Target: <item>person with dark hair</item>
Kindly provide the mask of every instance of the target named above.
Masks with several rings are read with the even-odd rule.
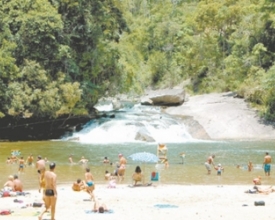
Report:
[[[103,163],[108,164],[110,163],[109,159],[107,158],[109,157],[104,157]]]
[[[80,178],[78,179],[77,180],[77,181],[73,183],[72,189],[75,191],[80,191],[84,189],[85,187],[83,182]]]
[[[94,212],[103,213],[108,211],[108,210],[106,205],[104,204],[100,204],[97,202],[96,203],[95,201],[93,210]]]
[[[18,172],[24,172],[25,162],[24,158],[22,155],[19,160],[19,165]]]
[[[45,204],[45,209],[38,218],[40,220],[42,220],[43,215],[47,212],[50,207],[51,209],[51,220],[54,220],[55,218],[55,210],[57,198],[57,193],[56,182],[57,176],[54,172],[56,165],[53,161],[49,166],[50,170],[49,171],[45,171],[44,175],[45,183],[45,187],[43,199]]]
[[[14,182],[14,191],[17,192],[23,192],[23,185],[21,181],[22,180],[19,180],[17,175],[12,176],[14,177],[13,184]]]
[[[266,176],[270,176],[271,164],[272,159],[268,152],[266,152],[266,154],[264,158],[263,167],[264,165],[264,171]]]
[[[86,188],[87,193],[90,195],[92,200],[94,200],[94,196],[93,192],[95,187],[94,184],[94,179],[92,173],[90,172],[90,168],[86,168],[85,178]]]
[[[137,182],[142,182],[144,185],[144,177],[142,173],[142,171],[140,167],[141,166],[137,166],[134,173],[133,172],[132,178],[134,182],[134,185],[137,185]]]

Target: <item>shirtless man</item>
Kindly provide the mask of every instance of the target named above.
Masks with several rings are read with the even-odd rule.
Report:
[[[30,154],[27,158],[27,163],[30,167],[33,163],[34,159],[32,154]]]
[[[54,163],[50,163],[49,167],[50,169],[49,171],[45,171],[44,175],[45,183],[45,189],[43,198],[45,203],[45,209],[38,218],[40,220],[42,220],[43,215],[47,212],[50,207],[51,207],[51,220],[55,220],[55,209],[56,205],[57,197],[56,180],[57,176],[54,172],[56,164]]]
[[[25,161],[24,160],[23,156],[18,160],[19,164],[19,167],[18,172],[24,172]]]
[[[43,160],[41,156],[38,156],[36,164],[37,171],[39,175],[38,175],[39,191],[40,193],[41,189],[41,181],[43,181],[43,177],[42,176],[44,173],[46,169],[45,168],[45,163],[46,165],[44,158]]]
[[[212,155],[208,157],[206,163],[205,161],[205,166],[207,170],[209,176],[211,173],[211,165],[213,165],[215,167],[214,161],[215,155]]]
[[[263,167],[264,165],[264,171],[266,176],[270,176],[271,164],[272,159],[268,152],[266,152],[266,154],[264,158]]]
[[[120,167],[122,164],[126,165],[127,163],[127,159],[126,161],[125,157],[121,154],[118,155],[119,159],[119,163]]]
[[[43,160],[41,156],[38,156],[37,159],[36,165],[37,171],[40,175],[41,171],[41,170],[45,170],[45,165],[46,163],[44,159]]]
[[[12,176],[14,177],[13,184],[14,182],[14,191],[19,192],[23,192],[23,185],[21,181],[19,180],[17,175]]]
[[[95,187],[94,184],[94,179],[92,173],[91,173],[89,168],[86,168],[85,178],[86,188],[87,193],[91,196],[92,200],[94,200],[94,196],[93,192]]]

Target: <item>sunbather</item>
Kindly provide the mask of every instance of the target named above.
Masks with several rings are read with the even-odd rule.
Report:
[[[138,166],[137,166],[134,173],[133,172],[132,178],[134,182],[134,185],[137,185],[137,182],[142,182],[144,185],[144,177],[142,173],[141,168]]]

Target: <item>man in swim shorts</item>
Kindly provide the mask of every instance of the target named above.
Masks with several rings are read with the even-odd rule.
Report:
[[[45,171],[44,176],[45,183],[45,187],[43,199],[45,204],[45,209],[38,218],[40,220],[42,220],[43,215],[47,212],[50,207],[51,209],[51,220],[54,220],[55,218],[55,209],[56,205],[57,197],[56,180],[57,176],[54,172],[56,164],[54,163],[50,163],[49,167],[50,169],[49,171]]]
[[[266,154],[264,158],[263,167],[264,165],[264,171],[266,176],[270,176],[271,164],[272,159],[268,152],[266,152]]]
[[[24,160],[23,155],[19,160],[19,167],[18,172],[24,172],[25,161]]]
[[[208,173],[206,174],[210,175],[211,173],[211,166],[212,164],[215,168],[214,161],[215,155],[212,155],[208,157],[206,163],[205,161],[205,166],[207,170]]]
[[[36,165],[37,171],[40,175],[41,171],[41,170],[45,170],[45,165],[46,163],[44,159],[43,160],[41,156],[38,156],[37,159]]]
[[[94,179],[92,173],[90,172],[90,168],[86,168],[85,178],[86,188],[87,193],[90,195],[92,200],[94,200],[94,196],[93,191],[95,187],[94,184]]]

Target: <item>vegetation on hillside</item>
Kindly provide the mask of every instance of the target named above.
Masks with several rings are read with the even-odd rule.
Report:
[[[123,92],[140,93],[147,87],[170,87],[190,79],[187,89],[193,93],[235,91],[257,107],[266,119],[275,121],[275,68],[274,64],[275,54],[275,0],[131,0],[1,0],[0,5],[0,118],[10,115],[15,116],[57,117],[64,114],[75,115],[88,114],[98,99],[106,94],[110,95]]]

